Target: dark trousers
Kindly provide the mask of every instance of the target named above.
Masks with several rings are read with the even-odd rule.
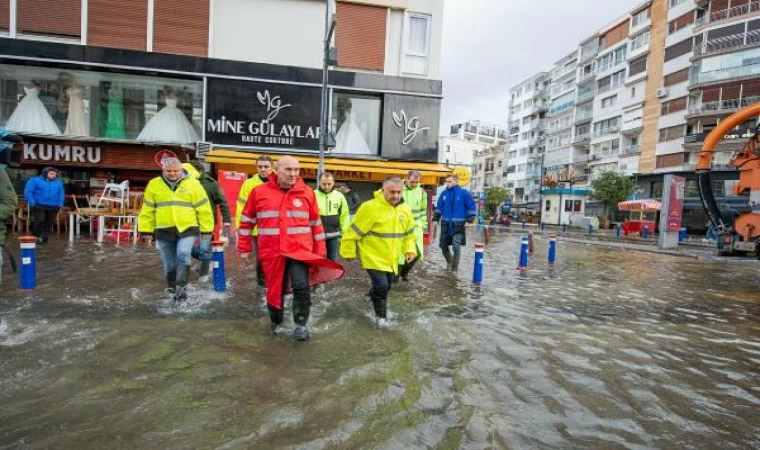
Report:
[[[340,245],[340,237],[336,237],[332,238],[329,238],[325,240],[327,252],[327,257],[329,260],[336,261],[338,257],[338,252]]]
[[[402,279],[406,280],[409,274],[413,268],[415,264],[419,261],[419,256],[421,252],[419,246],[417,246],[417,256],[410,262],[405,262],[399,266],[399,275]]]
[[[372,301],[376,317],[381,318],[387,318],[387,297],[392,285],[393,273],[370,269],[366,269],[369,275],[372,283],[372,287],[369,294]]]
[[[461,252],[461,248],[465,243],[465,227],[464,223],[453,223],[441,220],[441,227],[439,245],[442,250],[442,254],[452,270],[456,270],[459,264]],[[452,252],[448,247],[452,247],[453,255]]]
[[[46,242],[48,239],[48,234],[52,231],[52,227],[57,215],[59,208],[54,206],[36,206],[32,208],[33,220],[33,233],[36,237],[41,238]]]
[[[285,275],[283,279],[283,293],[288,284],[289,280],[293,290],[293,301],[292,305],[294,322],[298,325],[306,325],[310,314],[311,298],[309,283],[309,266],[305,263],[291,259],[287,259],[285,271]],[[268,304],[267,305],[271,320],[273,324],[279,324],[283,322],[284,318],[284,297],[283,300],[282,308],[278,309]]]

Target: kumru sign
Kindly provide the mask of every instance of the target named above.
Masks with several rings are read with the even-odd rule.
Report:
[[[23,147],[22,160],[26,162],[32,162],[36,161],[62,163],[60,162],[98,164],[101,160],[101,148],[99,147],[77,145],[42,143],[25,143]]]

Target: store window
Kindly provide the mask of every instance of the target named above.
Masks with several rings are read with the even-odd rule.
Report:
[[[360,95],[336,92],[333,98],[333,123],[332,130],[335,130],[335,137],[336,145],[332,152],[343,154],[374,155],[379,154],[380,122],[382,104],[380,98]]]
[[[0,65],[0,126],[22,134],[59,135],[187,144],[199,141],[201,133],[203,89],[201,81],[195,81],[121,74],[62,70],[49,68],[6,65]]]

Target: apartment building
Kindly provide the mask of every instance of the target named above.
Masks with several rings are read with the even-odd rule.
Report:
[[[136,190],[155,174],[157,154],[165,151],[184,158],[201,156],[221,170],[245,173],[255,172],[254,158],[261,154],[299,154],[306,179],[315,177],[320,127],[323,44],[326,13],[334,14],[337,20],[333,40],[338,55],[328,74],[328,123],[335,146],[328,151],[325,168],[336,173],[336,178],[370,188],[390,174],[402,174],[408,169],[420,169],[425,183],[434,184],[449,170],[438,162],[439,122],[442,91],[440,64],[443,5],[439,0],[146,0],[16,0],[0,3],[0,124],[27,136],[13,175],[24,178],[50,162],[65,168],[66,177],[88,188],[90,178],[129,179]],[[40,121],[19,120],[20,102],[30,103],[45,118]]]
[[[547,72],[540,72],[525,80],[510,90],[509,113],[508,125],[509,131],[509,138],[507,150],[507,161],[503,170],[505,185],[510,191],[516,204],[537,203],[540,197],[541,175],[541,162],[546,146],[546,132],[545,127],[550,104],[550,93],[551,75]]]
[[[451,127],[450,135],[441,137],[441,157],[438,161],[453,167],[466,167],[472,171],[472,179],[468,187],[474,193],[481,193],[485,187],[502,185],[502,168],[503,162],[506,158],[507,131],[500,126],[489,124],[476,120],[472,120],[464,123],[456,124]]]
[[[686,197],[698,197],[694,170],[704,138],[723,118],[760,99],[760,0],[652,0],[637,5],[627,13],[580,42],[576,49],[555,63],[550,74],[550,106],[546,118],[546,155],[540,168],[549,179],[569,182],[572,187],[584,187],[602,172],[610,170],[630,175],[635,179],[640,196],[661,197],[663,177],[667,172],[687,177]],[[758,121],[753,119],[734,130],[719,147],[713,163],[715,196],[729,196],[738,179],[738,172],[728,164],[732,154],[741,147],[752,134]],[[515,171],[524,162],[514,150],[519,141],[510,134],[507,168]],[[573,81],[568,69],[574,64],[576,68],[574,78],[574,103],[564,96]],[[566,127],[570,117],[572,128],[568,143]],[[510,117],[516,113],[511,103]],[[508,177],[508,182],[516,183],[517,179]]]

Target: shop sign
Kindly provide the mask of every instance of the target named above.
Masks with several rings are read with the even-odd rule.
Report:
[[[346,171],[342,170],[332,171],[329,172],[332,173],[335,179],[341,181],[373,181],[373,175],[371,172],[359,171]],[[303,178],[316,178],[317,170],[313,169],[302,168],[299,175]]]
[[[459,185],[463,187],[468,186],[471,181],[472,176],[471,171],[467,168],[462,167],[458,167],[453,170],[453,173],[457,175],[459,180]]]
[[[101,147],[65,144],[39,143],[25,143],[23,147],[22,160],[26,162],[32,162],[37,161],[55,163],[77,163],[98,164],[101,160]]]
[[[435,162],[438,157],[438,136],[441,99],[387,94],[384,101],[382,145],[381,156],[389,159],[426,161]]]
[[[321,89],[314,87],[279,84],[238,80],[209,79],[207,90],[207,108],[205,128],[207,141],[217,144],[275,148],[318,149],[321,96]]]

